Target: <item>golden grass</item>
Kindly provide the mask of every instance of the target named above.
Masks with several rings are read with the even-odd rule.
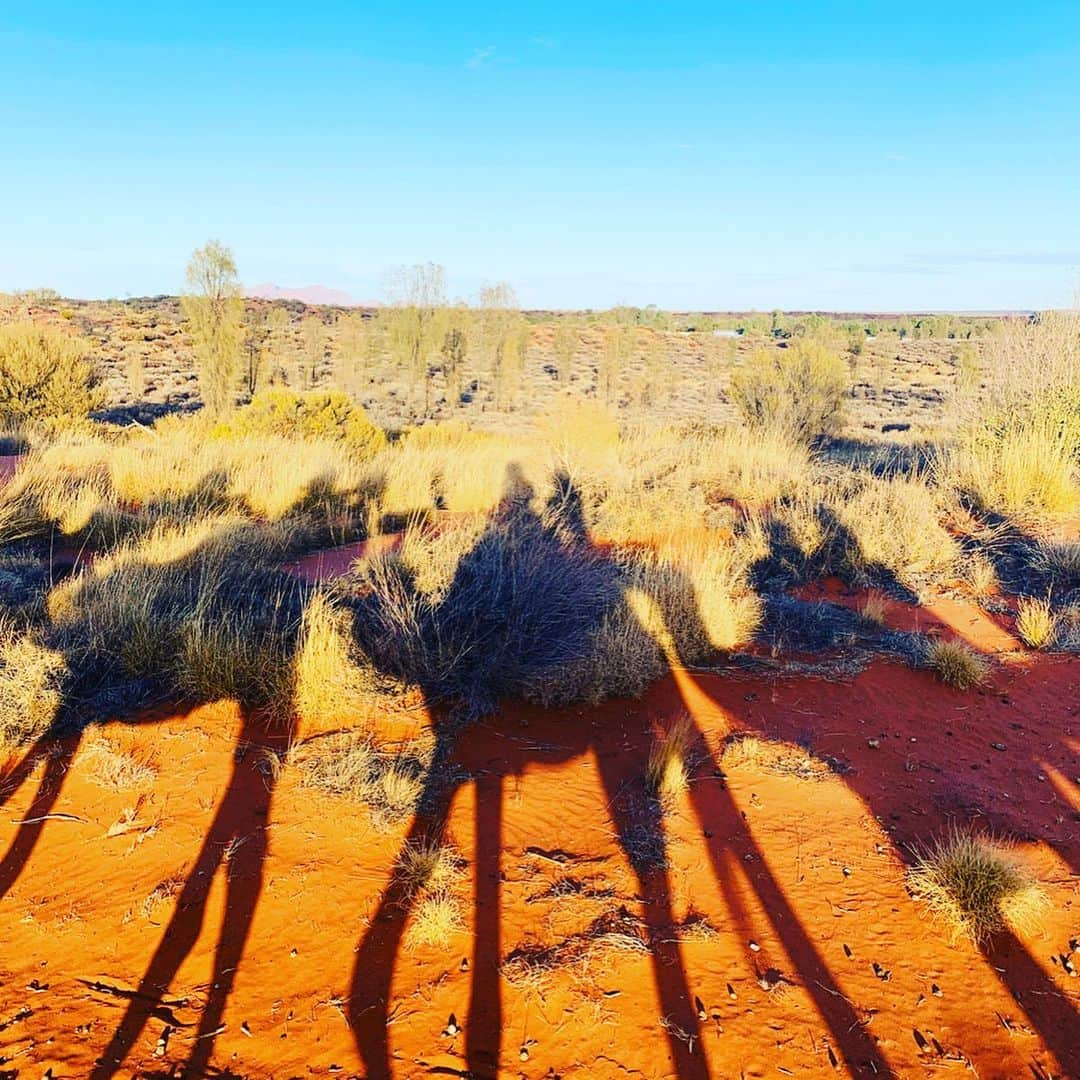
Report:
[[[428,946],[445,947],[453,936],[463,928],[462,905],[457,890],[463,875],[462,860],[453,846],[433,840],[422,839],[408,842],[401,852],[396,868],[396,874],[408,896],[414,901],[405,940],[409,948]]]
[[[100,786],[119,791],[145,789],[152,786],[157,776],[157,769],[147,756],[137,757],[106,742],[95,742],[86,746],[79,755],[79,764],[91,781]]]
[[[456,933],[464,929],[462,914],[463,905],[459,897],[449,890],[439,889],[425,892],[412,912],[405,938],[408,948],[431,947],[446,947]]]
[[[1056,622],[1055,615],[1048,600],[1028,597],[1021,597],[1017,604],[1016,625],[1017,634],[1025,644],[1036,649],[1043,649],[1052,644],[1055,636]]]
[[[843,492],[829,500],[838,521],[851,537],[843,555],[847,565],[858,575],[880,568],[892,574],[900,583],[916,588],[920,581],[947,572],[960,554],[958,545],[940,524],[941,508],[933,491],[918,481],[896,477],[887,480],[872,479],[851,493]]]
[[[623,547],[611,553],[618,567],[622,596],[598,624],[589,652],[579,660],[530,683],[525,695],[545,705],[578,701],[598,702],[609,696],[639,697],[650,684],[673,666],[694,665],[751,640],[761,622],[762,601],[747,587],[745,549],[723,536],[699,532],[693,535],[674,536],[656,547]]]
[[[75,433],[31,452],[11,483],[0,494],[0,539],[13,539],[55,526],[61,534],[74,537],[89,531],[97,544],[114,542],[124,530],[145,529],[161,519],[178,523],[226,512],[268,521],[304,514],[334,526],[348,519],[363,520],[375,475],[363,457],[352,456],[335,441],[252,435],[230,439],[208,439],[205,425],[193,418],[152,429],[135,428],[114,432]]]
[[[672,800],[689,788],[689,758],[695,739],[696,729],[691,717],[684,715],[675,720],[669,728],[655,737],[651,746],[646,765],[646,779],[650,791],[664,801]]]
[[[870,591],[860,605],[859,612],[864,618],[878,625],[885,625],[887,620],[888,602],[886,598],[882,593],[875,591]]]
[[[1011,516],[1022,522],[1070,515],[1080,507],[1080,489],[1073,452],[1059,431],[1038,419],[1023,418],[1010,423],[1002,429],[978,428],[968,434],[944,460],[943,480],[984,509]]]
[[[1000,584],[996,570],[992,562],[985,556],[981,554],[976,554],[965,561],[963,568],[963,576],[973,595],[978,599],[984,599],[997,593],[1000,589]]]
[[[940,640],[931,645],[927,654],[927,661],[942,682],[957,689],[964,690],[973,689],[986,683],[990,673],[990,664],[985,658],[963,643],[952,640]]]
[[[422,439],[407,439],[374,460],[370,467],[378,477],[381,490],[378,502],[378,514],[400,518],[440,510],[462,513],[478,513],[492,510],[504,495],[508,470],[514,465],[527,469],[535,483],[542,483],[545,478],[524,460],[529,448],[520,441],[505,436],[474,432],[469,439],[462,439],[450,450]]]
[[[909,888],[948,929],[954,942],[965,937],[981,944],[1008,926],[1024,934],[1037,928],[1049,905],[1047,895],[1016,862],[1006,848],[984,837],[956,830],[950,833],[923,852],[908,875]]]
[[[750,505],[764,505],[793,494],[811,481],[812,457],[805,444],[777,430],[752,431],[730,425],[705,441],[699,452],[702,478],[711,499],[728,498]]]
[[[18,632],[0,623],[0,748],[23,745],[45,734],[55,721],[63,701],[63,684],[69,672],[63,655],[45,647],[32,635]]]
[[[725,770],[735,770],[741,768],[753,768],[782,775],[796,776],[801,779],[823,780],[833,772],[827,764],[799,745],[746,733],[738,733],[727,740],[720,756],[720,763]]]
[[[309,598],[304,611],[299,643],[293,663],[292,699],[295,716],[303,727],[333,723],[342,727],[353,727],[359,724],[369,724],[372,717],[372,699],[383,683],[354,641],[346,612],[340,610],[325,592],[317,591]]]
[[[132,538],[52,590],[46,602],[54,635],[63,642],[70,660],[139,679],[148,679],[182,696],[203,701],[234,698],[246,705],[271,706],[283,715],[290,707],[293,659],[301,616],[299,582],[273,570],[287,546],[287,533],[278,526],[254,526],[228,519],[195,521],[183,528],[156,528],[143,538]]]
[[[289,763],[299,768],[302,785],[332,794],[347,797],[369,806],[375,827],[384,829],[408,819],[416,810],[423,792],[434,745],[430,738],[411,740],[399,746],[380,746],[366,731],[338,733],[297,745],[289,754]]]

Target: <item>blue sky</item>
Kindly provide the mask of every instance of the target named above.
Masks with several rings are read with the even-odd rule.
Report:
[[[234,248],[243,281],[328,285],[378,299],[391,266],[429,260],[445,265],[452,293],[466,298],[487,281],[508,280],[528,306],[603,307],[620,301],[677,308],[991,309],[1067,303],[1080,278],[1080,3],[1026,3],[610,3],[484,4],[66,3],[0,5],[0,288],[50,286],[77,297],[176,292],[190,251],[213,235]]]

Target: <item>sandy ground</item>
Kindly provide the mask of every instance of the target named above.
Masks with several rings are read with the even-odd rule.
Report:
[[[275,767],[288,736],[229,704],[88,730],[80,741],[46,742],[7,762],[0,785],[0,1064],[3,1076],[674,1077],[879,1076],[1080,1077],[1080,662],[1021,652],[1007,624],[959,604],[893,613],[894,620],[926,619],[999,657],[992,687],[967,695],[944,688],[928,674],[881,661],[850,682],[670,674],[642,700],[552,712],[515,707],[457,739],[450,785],[418,822],[376,829],[365,807],[300,786],[296,769]],[[1054,905],[1042,929],[1026,938],[1004,933],[985,950],[949,940],[904,890],[909,850],[953,823],[973,823],[1016,841],[1018,856],[1042,879]],[[459,890],[465,918],[446,949],[410,944],[413,915],[393,872],[407,834],[441,829],[467,862]],[[653,733],[688,711],[696,728],[692,783],[663,817],[642,811],[641,778]],[[741,730],[813,749],[815,768],[791,769],[767,756],[721,766],[723,740]],[[158,777],[144,787],[103,787],[95,760],[103,744],[153,766]],[[405,702],[376,718],[383,738],[406,737],[429,721],[421,702]],[[649,847],[667,854],[666,872],[638,856]]]

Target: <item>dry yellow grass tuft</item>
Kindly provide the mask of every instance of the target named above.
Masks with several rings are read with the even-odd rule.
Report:
[[[66,661],[61,654],[45,647],[32,635],[19,632],[0,623],[0,748],[23,745],[45,734],[55,721],[63,700],[63,685],[68,673]]]
[[[100,786],[119,791],[143,789],[151,787],[157,776],[157,769],[147,757],[140,758],[104,742],[94,742],[84,748],[79,757],[79,763],[92,781]]]
[[[432,738],[419,738],[394,747],[379,746],[365,731],[336,733],[293,746],[287,762],[300,768],[301,784],[332,794],[350,798],[369,806],[372,824],[379,829],[389,828],[408,818],[416,811],[431,764],[433,745]]]
[[[335,606],[334,601],[323,592],[315,592],[309,600],[304,611],[299,644],[293,664],[292,702],[296,718],[303,728],[333,723],[341,728],[371,723],[372,701],[382,682],[359,650],[352,636],[347,614]]]
[[[680,717],[666,730],[655,737],[649,752],[646,768],[646,779],[650,791],[664,801],[672,800],[687,789],[689,785],[690,754],[694,743],[695,727],[690,717],[685,715]]]
[[[463,863],[456,850],[450,845],[433,840],[417,840],[406,844],[399,857],[396,872],[406,892],[415,901],[406,935],[406,943],[411,948],[427,946],[446,947],[453,935],[463,929],[462,904],[457,891],[463,875]]]
[[[743,767],[755,768],[764,771],[806,779],[822,780],[833,773],[828,765],[805,748],[795,744],[744,733],[738,733],[727,740],[721,754],[721,764],[725,770],[734,770]]]
[[[1021,597],[1017,604],[1016,629],[1018,635],[1025,644],[1036,649],[1043,649],[1052,644],[1055,636],[1056,618],[1048,600],[1028,597]]]
[[[943,480],[982,508],[1011,516],[1022,522],[1068,515],[1080,507],[1080,493],[1072,451],[1064,442],[1059,431],[1037,419],[1024,419],[1008,423],[1003,429],[980,428],[969,434],[944,460]]]
[[[888,606],[887,598],[881,593],[876,591],[870,591],[859,607],[860,614],[866,619],[878,625],[885,625]]]
[[[922,580],[943,574],[953,565],[959,553],[958,545],[940,523],[941,511],[935,492],[919,481],[897,477],[885,480],[873,479],[852,492],[841,492],[828,500],[838,522],[849,535],[843,557],[848,566],[857,576],[884,569],[903,584],[916,589]]]
[[[975,598],[984,599],[997,593],[1001,589],[996,569],[990,559],[981,554],[976,554],[965,561],[963,569],[963,577]]]
[[[1068,588],[1080,585],[1080,541],[1051,541],[1040,544],[1036,559],[1036,563],[1040,570],[1062,586]]]
[[[1006,926],[1028,933],[1038,926],[1049,905],[1048,897],[1002,846],[983,837],[960,831],[953,831],[922,853],[908,875],[909,888],[950,930],[954,942],[966,936],[980,945]]]
[[[990,675],[990,666],[987,660],[968,646],[960,642],[951,640],[943,640],[932,643],[927,654],[927,661],[942,682],[957,689],[964,690],[971,689],[985,684]]]

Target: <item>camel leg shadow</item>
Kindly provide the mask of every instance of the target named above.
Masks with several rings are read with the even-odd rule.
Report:
[[[205,1076],[223,1013],[247,939],[262,884],[267,845],[265,828],[273,795],[274,769],[264,771],[265,760],[249,750],[270,747],[263,726],[246,710],[234,757],[233,771],[195,863],[178,898],[176,909],[117,1029],[95,1064],[91,1080],[106,1080],[117,1073],[181,967],[197,943],[205,918],[207,902],[216,872],[224,865],[227,877],[225,913],[216,948],[210,987],[185,1075]]]
[[[502,828],[503,776],[488,774],[475,779],[476,815],[474,885],[474,936],[471,991],[465,1039],[467,1065],[471,1076],[494,1075],[499,1072],[502,1020],[500,981],[501,962],[500,851]]]
[[[719,767],[706,743],[703,733],[696,726],[689,758],[696,764],[690,787],[692,805],[705,838],[713,873],[734,921],[748,928],[748,915],[733,878],[734,853],[741,853],[745,865],[745,856],[753,855],[747,877],[783,948],[797,966],[804,986],[831,1034],[832,1043],[837,1049],[837,1065],[842,1059],[853,1076],[866,1071],[878,1076],[894,1075],[852,1004],[841,992],[831,971],[785,896],[784,889],[771,872],[742,815],[725,786],[718,782]]]
[[[15,883],[27,864],[42,834],[46,822],[42,819],[52,812],[62,790],[64,779],[73,761],[81,740],[81,735],[74,735],[59,741],[46,737],[40,738],[27,753],[19,764],[3,781],[8,795],[0,797],[0,806],[23,783],[33,770],[41,754],[45,754],[45,767],[37,791],[9,848],[0,863],[0,901],[4,898]]]
[[[666,866],[665,837],[660,803],[645,787],[645,761],[643,757],[637,780],[642,787],[627,791],[624,779],[613,766],[613,759],[597,752],[598,768],[616,833],[637,880],[648,933],[654,980],[660,1002],[671,1057],[680,1080],[709,1080],[710,1073],[701,1042],[698,1019],[676,933],[673,905]]]
[[[403,862],[400,854],[368,928],[357,949],[349,997],[348,1020],[369,1080],[387,1080],[392,1076],[387,1026],[391,1019],[388,1010],[395,961],[402,947],[407,921],[416,899],[413,884],[403,872]],[[437,747],[418,811],[406,836],[402,849],[415,844],[443,844],[450,808],[460,783],[440,781],[448,769],[449,747]]]

